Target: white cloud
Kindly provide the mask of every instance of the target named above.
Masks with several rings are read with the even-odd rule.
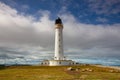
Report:
[[[34,16],[28,15],[24,16],[26,15],[19,14],[17,10],[12,8],[8,6],[3,3],[0,3],[0,55],[3,56],[10,58],[23,56],[26,55],[28,59],[29,58],[34,58],[36,59],[41,57],[39,56],[52,55],[53,55],[54,51],[54,21],[49,19],[50,12],[48,11],[44,11],[40,10],[39,12],[41,16],[40,16],[37,21],[36,18]],[[64,42],[65,54],[85,56],[120,56],[119,51],[120,53],[120,34],[119,36],[120,30],[120,24],[108,25],[97,25],[87,24],[83,24],[77,21],[74,16],[69,13],[60,14],[61,17],[63,21],[64,29]],[[21,47],[16,47],[19,46]]]
[[[18,12],[14,9],[10,9],[12,8],[0,2],[0,13],[3,15],[7,15],[16,16],[14,15]]]
[[[120,0],[108,0],[110,1],[106,0],[88,0],[89,4],[88,7],[89,5],[89,7],[92,11],[97,13],[98,14],[102,14],[106,15],[117,14],[120,12],[119,7],[120,9]]]

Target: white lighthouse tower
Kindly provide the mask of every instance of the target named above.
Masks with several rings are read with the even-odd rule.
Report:
[[[65,60],[65,58],[63,52],[63,34],[62,33],[63,27],[61,19],[58,17],[58,19],[56,19],[55,24],[55,49],[54,60]]]
[[[76,63],[75,62],[71,60],[67,60],[64,56],[63,43],[63,34],[62,30],[63,32],[63,27],[62,20],[58,17],[59,18],[55,20],[55,48],[54,59],[52,60],[44,60],[42,63],[42,65],[53,66],[58,66],[71,65],[75,65]]]

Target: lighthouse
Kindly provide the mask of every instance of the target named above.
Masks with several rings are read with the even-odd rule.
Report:
[[[58,19],[55,20],[55,49],[54,60],[65,60],[65,58],[63,52],[63,31],[62,33],[63,29],[63,25],[61,20],[58,16]]]
[[[45,66],[63,66],[72,65],[76,65],[76,62],[71,60],[67,60],[64,55],[63,42],[63,27],[62,20],[58,17],[55,21],[55,28],[54,26],[55,30],[55,47],[54,58],[51,60],[44,60],[41,64]]]

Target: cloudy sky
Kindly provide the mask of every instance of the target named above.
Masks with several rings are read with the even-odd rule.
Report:
[[[0,62],[2,63],[4,59],[9,59],[14,60],[19,58],[30,59],[39,59],[44,56],[51,56],[51,58],[54,54],[54,31],[55,27],[54,23],[55,19],[59,16],[62,19],[64,27],[64,52],[66,56],[70,56],[89,57],[106,57],[110,58],[112,57],[116,58],[120,58],[120,0],[0,0]]]

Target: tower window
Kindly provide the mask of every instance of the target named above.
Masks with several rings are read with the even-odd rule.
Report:
[[[59,49],[59,54],[61,52]]]
[[[59,49],[61,47],[59,44]]]

